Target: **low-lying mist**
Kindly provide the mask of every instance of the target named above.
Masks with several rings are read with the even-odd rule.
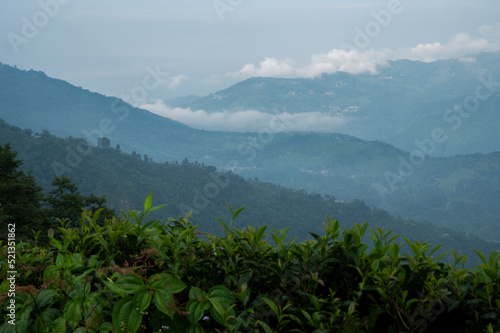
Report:
[[[284,110],[273,113],[269,113],[253,110],[249,110],[233,112],[224,111],[214,112],[209,112],[202,110],[192,110],[189,108],[170,107],[160,100],[158,100],[153,103],[138,105],[141,108],[161,116],[170,118],[197,129],[211,130],[215,131],[254,132],[310,131],[321,132],[339,132],[345,125],[353,119],[343,116],[331,115],[320,112],[308,112],[291,114]]]

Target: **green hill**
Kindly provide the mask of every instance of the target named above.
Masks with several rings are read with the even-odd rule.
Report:
[[[389,145],[378,142],[369,142],[347,136],[335,134],[292,133],[274,136],[274,141],[256,148],[249,146],[244,155],[228,152],[227,159],[232,158],[239,162],[238,173],[246,177],[253,177],[290,187],[302,189],[312,192],[327,193],[343,201],[361,199],[371,206],[383,208],[393,214],[427,221],[454,229],[477,234],[490,240],[500,241],[500,230],[497,225],[500,208],[496,203],[500,197],[500,153],[460,155],[456,157],[415,159],[410,164],[410,153],[399,150]],[[246,160],[254,155],[251,163]]]
[[[497,244],[459,232],[425,223],[393,217],[383,210],[370,208],[359,200],[348,203],[336,202],[334,197],[294,190],[277,185],[253,180],[247,180],[231,172],[218,172],[215,167],[185,160],[181,162],[159,163],[144,160],[140,155],[128,155],[114,148],[90,148],[84,139],[72,138],[62,139],[46,133],[38,137],[32,137],[29,132],[0,121],[0,144],[9,142],[23,162],[24,170],[32,170],[39,183],[47,190],[55,174],[54,169],[58,164],[73,163],[70,171],[63,174],[71,177],[83,194],[105,195],[110,207],[119,210],[141,210],[143,200],[151,190],[154,194],[154,204],[169,204],[153,217],[163,220],[169,216],[183,216],[193,210],[192,222],[200,226],[199,230],[215,234],[221,233],[218,218],[228,221],[229,215],[226,202],[233,206],[246,206],[245,210],[238,216],[237,226],[251,225],[257,227],[266,224],[279,229],[289,226],[293,227],[290,235],[304,241],[311,233],[322,233],[322,223],[327,215],[340,221],[346,228],[369,221],[371,229],[378,227],[407,235],[411,240],[428,241],[432,244],[446,244],[440,250],[447,251],[451,248],[469,255],[471,264],[478,264],[478,259],[472,249],[487,253],[498,248]],[[87,154],[78,155],[79,151]]]
[[[429,144],[430,136],[418,137],[424,148],[416,145],[409,153],[379,141],[366,141],[348,135],[335,133],[290,133],[276,132],[244,133],[216,132],[197,130],[171,120],[131,106],[121,101],[75,87],[64,81],[49,78],[41,72],[24,71],[4,65],[0,67],[0,117],[14,125],[41,133],[44,129],[57,136],[82,138],[94,145],[105,136],[112,148],[118,145],[123,152],[133,154],[143,160],[145,155],[157,162],[189,160],[201,164],[210,164],[221,170],[230,170],[243,177],[269,182],[296,189],[333,196],[340,201],[363,200],[368,206],[383,208],[391,214],[426,221],[453,229],[475,234],[492,241],[500,241],[500,229],[497,224],[500,208],[495,202],[500,196],[499,155],[495,153],[467,155],[443,158],[421,158],[428,150],[430,155],[452,142],[453,131],[445,131],[451,137],[446,142]],[[442,96],[451,96],[469,89],[463,78],[471,77],[478,65],[493,62],[497,54],[485,54],[478,57],[478,64],[451,62],[422,63],[406,61],[392,63],[385,71],[405,69],[415,80],[402,79],[401,84],[386,84],[388,91],[399,88],[402,101],[406,95],[419,91],[434,96],[428,100],[422,99],[413,104],[437,103]],[[339,78],[356,82],[351,88],[342,90],[344,95],[355,100],[358,96],[355,89],[381,81],[373,76],[353,76],[339,72],[338,77],[326,76],[318,81],[305,80],[304,82],[335,82]],[[66,152],[57,160],[56,167],[48,166],[46,172],[53,175],[61,173],[71,174],[80,160],[75,150]],[[455,84],[438,90],[450,80],[450,75],[429,76],[429,72],[437,73],[447,66],[458,73]],[[365,89],[370,96],[385,92],[384,85],[379,85],[377,90]],[[477,137],[465,129],[465,123],[459,130],[465,139]],[[482,119],[494,127],[499,123],[485,114]],[[292,84],[290,80],[265,79],[271,83]],[[478,123],[477,130],[486,135],[489,129]],[[491,97],[487,102],[495,109],[495,98]],[[397,122],[380,117],[392,126]],[[398,113],[397,108],[391,108],[385,112]],[[241,86],[248,85],[251,81],[243,81]],[[412,156],[414,165],[407,166]]]

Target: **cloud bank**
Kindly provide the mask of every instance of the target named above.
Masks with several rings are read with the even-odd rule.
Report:
[[[285,112],[277,114],[271,114],[254,110],[250,110],[235,112],[207,112],[203,110],[195,110],[169,107],[162,100],[156,100],[154,103],[144,104],[137,106],[155,114],[175,120],[194,128],[217,131],[254,132],[312,131],[319,132],[337,132],[347,124],[350,120],[346,117],[334,116],[319,112],[311,112],[292,114]]]
[[[472,56],[484,52],[500,52],[500,22],[494,26],[482,26],[476,30],[481,36],[477,37],[464,33],[456,35],[444,44],[439,42],[423,44],[408,48],[388,49],[377,50],[371,49],[362,50],[354,49],[333,49],[325,53],[313,54],[308,64],[302,65],[289,58],[279,59],[268,57],[256,64],[250,63],[243,66],[239,71],[227,73],[222,76],[214,76],[209,79],[216,81],[222,77],[240,80],[251,77],[298,78],[312,78],[341,71],[354,74],[367,73],[376,74],[379,67],[386,65],[390,61],[405,59],[428,62],[447,59],[458,59],[464,62],[473,62],[477,60]],[[160,100],[151,103],[143,104],[138,106],[151,112],[180,122],[195,128],[209,130],[245,132],[250,131],[269,131],[273,132],[292,131],[340,132],[352,119],[340,116],[334,116],[319,112],[307,112],[295,114],[284,112],[277,114],[271,114],[254,110],[250,110],[235,112],[207,112],[203,110],[195,110],[169,107]],[[181,81],[188,79],[186,76],[180,75],[170,79],[169,88],[176,88]]]
[[[171,89],[176,89],[182,81],[188,80],[189,78],[188,76],[184,75],[180,74],[182,75],[179,75],[169,78],[168,83],[168,87]]]
[[[500,51],[500,23],[495,26],[482,26],[477,31],[484,36],[476,38],[466,33],[458,34],[444,44],[438,42],[422,44],[409,48],[400,48],[393,50],[388,49],[376,50],[372,49],[360,50],[333,49],[326,53],[313,54],[309,63],[305,65],[301,65],[288,58],[280,60],[275,58],[266,58],[257,64],[250,63],[245,65],[237,72],[226,73],[225,76],[242,79],[250,77],[304,78],[314,78],[326,74],[330,74],[340,71],[354,74],[367,73],[376,74],[379,67],[386,65],[388,61],[392,61],[404,59],[415,60],[430,62],[447,59],[457,59],[485,52],[495,52]]]

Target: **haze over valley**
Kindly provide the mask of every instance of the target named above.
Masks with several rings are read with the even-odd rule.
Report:
[[[499,53],[480,54],[474,64],[452,60],[429,63],[397,61],[379,76],[344,73],[325,75],[317,79],[249,79],[227,89],[183,104],[182,112],[204,113],[207,117],[220,113],[220,122],[224,123],[241,112],[249,117],[249,121],[237,120],[240,124],[249,126],[248,131],[211,131],[195,128],[132,106],[120,100],[77,88],[66,82],[49,78],[43,72],[23,71],[5,65],[1,67],[1,90],[2,118],[8,123],[40,133],[44,130],[61,137],[80,137],[96,147],[101,137],[107,137],[113,146],[119,145],[122,152],[143,154],[156,162],[187,160],[214,166],[222,171],[231,171],[244,177],[273,183],[307,192],[333,196],[340,201],[362,200],[370,206],[384,209],[392,214],[429,222],[479,236],[490,241],[500,240],[496,225],[499,172],[498,153],[500,124],[498,112],[500,100],[494,77],[498,77]],[[339,123],[325,131],[315,126],[299,131],[293,129],[293,122],[304,126],[304,121],[294,117],[308,115],[307,108],[330,103],[327,111],[312,111],[311,117],[329,126],[328,119]],[[466,111],[470,97],[467,92],[475,89],[487,95],[474,112]],[[69,167],[62,159],[50,172],[53,176],[78,172],[78,168]],[[253,113],[244,109],[253,104],[257,114],[270,116],[255,124]],[[400,72],[399,84],[391,84],[385,77],[392,71]],[[334,93],[315,98],[308,87]],[[341,133],[361,131],[368,140]],[[280,103],[285,105],[286,113],[274,113]],[[384,143],[387,137],[406,150]],[[397,122],[406,124],[404,132],[393,127]],[[252,124],[262,126],[258,132],[251,132]],[[474,87],[464,83],[477,76]],[[387,99],[378,98],[380,91],[387,92]],[[257,85],[255,81],[266,82],[267,89]],[[291,86],[297,93],[290,97]],[[452,105],[457,102],[452,108],[435,107]],[[27,88],[32,92],[25,98]],[[215,96],[228,96],[218,100]],[[399,105],[393,109],[387,105]],[[451,156],[450,151],[460,154]]]

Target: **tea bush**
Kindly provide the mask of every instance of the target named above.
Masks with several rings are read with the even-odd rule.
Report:
[[[10,282],[4,278],[0,287],[1,318],[5,318],[0,332],[288,332],[498,332],[500,328],[500,252],[494,251],[487,257],[477,252],[484,263],[471,270],[464,268],[466,257],[453,252],[455,264],[443,263],[431,255],[439,246],[432,249],[425,243],[413,242],[380,229],[368,230],[368,224],[358,225],[349,230],[342,230],[336,220],[326,219],[323,235],[311,234],[311,239],[301,243],[286,239],[290,228],[280,230],[247,226],[241,229],[234,227],[235,219],[243,208],[236,209],[228,205],[232,217],[229,223],[219,220],[225,236],[216,236],[200,231],[185,218],[146,222],[148,214],[162,207],[151,207],[151,194],[144,203],[144,212],[129,211],[120,218],[107,219],[104,224],[97,223],[101,211],[83,213],[78,228],[69,228],[63,220],[60,228],[49,230],[50,245],[45,246],[35,243],[17,243],[16,250],[15,326],[11,325],[9,288]],[[1,244],[1,276],[7,276],[8,246]],[[374,245],[371,250],[361,241],[367,230]],[[399,253],[403,242],[408,243],[411,253]]]

